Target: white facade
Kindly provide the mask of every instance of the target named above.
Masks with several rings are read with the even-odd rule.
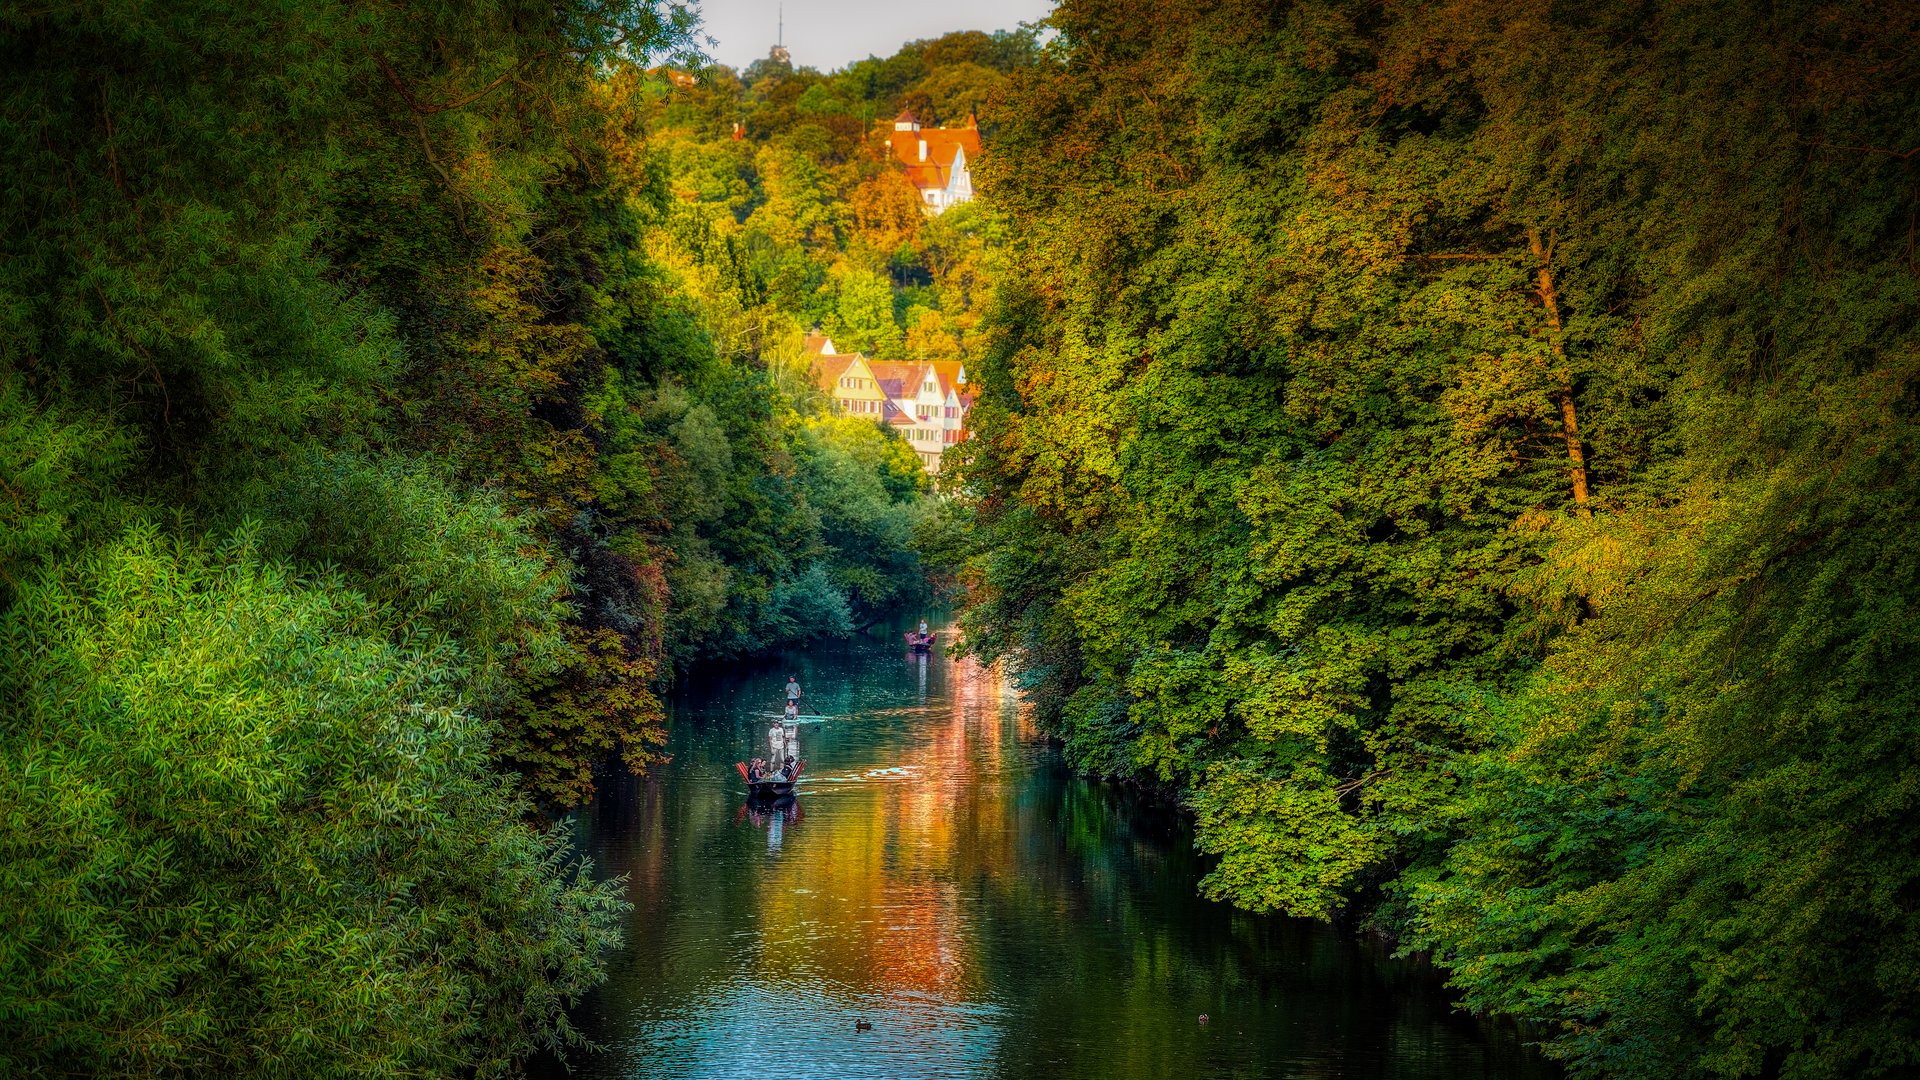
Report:
[[[873,362],[860,353],[838,355],[830,339],[817,334],[809,336],[806,347],[816,356],[811,369],[817,385],[828,393],[838,414],[863,417],[885,425],[905,438],[929,474],[939,474],[942,454],[949,447],[967,439],[966,415],[971,403],[964,366],[945,362]]]
[[[965,381],[964,367],[960,369],[957,381],[949,382],[941,378],[936,367],[930,363],[920,366],[913,384],[902,387],[903,395],[892,402],[895,409],[911,422],[898,425],[930,474],[938,475],[944,450],[965,439],[965,415],[969,404],[959,391]]]
[[[957,147],[947,187],[940,193],[941,197],[940,209],[970,201],[974,194],[964,147]]]

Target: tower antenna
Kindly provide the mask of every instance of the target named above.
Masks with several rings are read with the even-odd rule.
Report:
[[[777,40],[776,44],[780,46],[784,46],[784,6],[782,2],[777,8]]]

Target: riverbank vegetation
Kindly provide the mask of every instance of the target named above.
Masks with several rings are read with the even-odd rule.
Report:
[[[1167,787],[1191,806],[1214,867],[1202,889],[1246,908],[1362,920],[1447,965],[1468,1006],[1540,1021],[1575,1076],[1691,1077],[1904,1075],[1920,1064],[1920,863],[1912,841],[1920,797],[1920,561],[1914,228],[1920,123],[1911,12],[1881,5],[1248,3],[1066,0],[1039,63],[1010,74],[980,182],[1018,243],[983,334],[966,483],[976,509],[970,647],[1016,660],[1040,713],[1080,768]]]
[[[915,547],[928,487],[910,450],[881,428],[833,419],[791,374],[815,310],[788,301],[745,219],[819,238],[768,171],[744,178],[721,215],[676,188],[690,173],[648,130],[671,119],[667,76],[645,70],[692,40],[688,12],[647,3],[346,5],[294,3],[80,6],[0,14],[0,223],[0,911],[0,1072],[243,1076],[500,1075],[531,1050],[569,1040],[564,1007],[597,981],[622,915],[618,884],[596,884],[548,815],[588,796],[596,762],[644,768],[661,754],[661,685],[677,667],[843,633],[926,591]]]

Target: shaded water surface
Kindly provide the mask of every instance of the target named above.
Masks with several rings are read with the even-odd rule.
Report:
[[[576,1074],[591,1077],[1064,1078],[1252,1077],[1357,1078],[1552,1077],[1512,1033],[1452,1013],[1433,973],[1314,923],[1249,915],[1196,898],[1202,868],[1182,822],[1152,804],[1071,776],[1029,724],[1008,685],[970,662],[908,655],[894,640],[867,639],[701,676],[674,704],[671,762],[646,781],[605,782],[579,836],[602,873],[628,875],[634,907],[627,946],[576,1020],[606,1052],[575,1057]],[[835,718],[799,729],[808,769],[797,800],[784,813],[749,810],[733,763],[760,749],[788,673],[800,677],[809,711]]]

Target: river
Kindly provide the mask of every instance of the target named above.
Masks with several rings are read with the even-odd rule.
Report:
[[[601,873],[627,875],[633,907],[626,948],[612,961],[610,981],[576,1010],[576,1023],[605,1050],[572,1056],[576,1075],[595,1078],[823,1077],[839,1080],[953,1077],[1128,1080],[1165,1077],[1532,1078],[1558,1075],[1507,1028],[1452,1011],[1433,970],[1318,923],[1252,915],[1198,899],[1194,885],[1205,869],[1179,816],[1122,790],[1073,777],[1027,719],[1007,681],[969,661],[906,654],[897,637],[856,640],[698,676],[672,703],[671,761],[645,780],[607,781],[578,821],[578,839]],[[784,814],[750,811],[733,764],[761,746],[789,673],[804,685],[808,710],[834,719],[800,728],[807,769],[799,796]]]

